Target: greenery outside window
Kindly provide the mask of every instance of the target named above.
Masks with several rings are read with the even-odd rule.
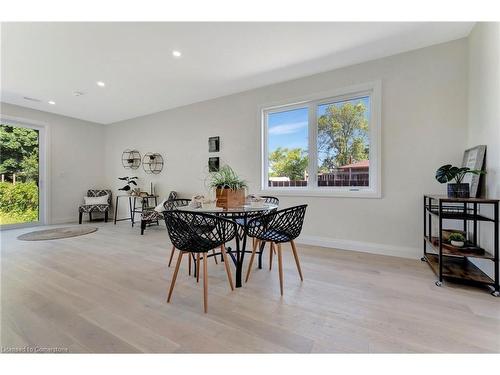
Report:
[[[262,109],[262,190],[284,195],[311,195],[377,197],[381,197],[380,174],[380,136],[381,132],[380,115],[380,83],[376,82],[331,92],[325,93],[290,104],[281,104]]]

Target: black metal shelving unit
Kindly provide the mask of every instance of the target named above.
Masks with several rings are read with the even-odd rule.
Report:
[[[424,253],[422,260],[427,262],[438,278],[436,285],[441,287],[444,279],[459,281],[474,284],[488,285],[493,288],[492,295],[496,297],[500,296],[499,275],[499,204],[500,200],[477,198],[449,198],[445,196],[433,195],[424,195],[424,237],[423,241]],[[455,248],[446,244],[443,240],[443,220],[457,220],[462,222],[463,230],[466,234],[467,240],[464,248]],[[492,222],[494,227],[493,232],[493,251],[489,251],[478,246],[478,222]],[[494,280],[480,269],[469,259],[474,258],[492,260],[494,268]],[[493,217],[486,216],[480,213],[482,205],[489,205],[493,207]],[[432,218],[438,219],[438,233],[433,236],[432,229]]]

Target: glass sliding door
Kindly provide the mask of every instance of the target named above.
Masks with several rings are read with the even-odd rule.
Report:
[[[2,227],[14,225],[30,224],[41,222],[41,216],[40,166],[41,144],[40,140],[43,129],[11,123],[2,120],[0,125],[0,223]]]

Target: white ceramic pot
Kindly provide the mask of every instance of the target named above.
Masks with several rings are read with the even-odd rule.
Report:
[[[457,241],[451,240],[450,242],[452,243],[450,244],[456,247],[462,247],[464,246],[464,242],[462,241]]]

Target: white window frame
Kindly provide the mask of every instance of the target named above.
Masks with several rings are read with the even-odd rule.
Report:
[[[261,108],[261,193],[285,196],[315,196],[340,197],[381,198],[381,126],[381,80],[315,94],[301,99],[277,103]],[[370,145],[369,158],[370,162],[368,187],[318,187],[317,182],[318,157],[317,150],[317,106],[363,96],[370,96],[370,112],[369,137]],[[308,107],[308,153],[309,159],[308,172],[309,178],[307,187],[268,187],[268,179],[269,164],[268,155],[268,115],[273,113],[296,109]]]
[[[50,134],[48,125],[45,123],[33,120],[18,117],[14,117],[0,114],[0,120],[2,123],[16,127],[21,127],[34,129],[38,131],[39,139],[39,203],[39,217],[37,221],[22,223],[0,225],[1,230],[12,229],[45,225],[48,223],[50,202],[50,197],[49,193],[50,189],[50,178],[49,173],[50,169],[49,164],[49,154]]]

